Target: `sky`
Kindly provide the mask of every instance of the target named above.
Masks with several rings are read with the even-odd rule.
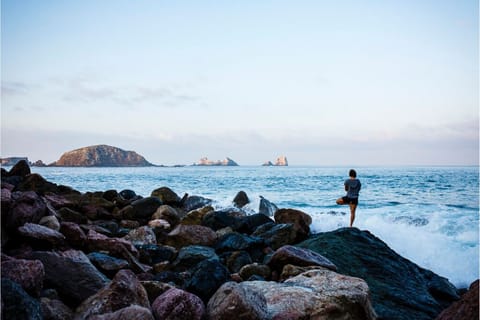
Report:
[[[479,165],[479,26],[477,1],[408,1],[280,1],[201,1],[95,0],[69,1],[1,0],[1,157],[26,156],[32,161],[54,162],[66,151],[92,145],[105,144],[137,152],[153,163],[167,165],[195,163],[202,157],[217,160],[229,157],[241,165],[258,165],[285,154],[291,165]]]

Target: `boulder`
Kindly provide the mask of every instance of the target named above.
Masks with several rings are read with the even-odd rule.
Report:
[[[179,252],[176,259],[173,263],[173,269],[180,272],[189,270],[193,268],[200,262],[208,259],[219,260],[219,258],[215,252],[215,250],[209,247],[197,245],[192,245],[181,248]]]
[[[330,260],[318,253],[314,251],[304,248],[300,248],[289,245],[285,245],[275,251],[268,261],[267,264],[272,270],[281,271],[285,265],[290,264],[298,266],[320,266],[334,271],[338,269]]]
[[[200,297],[204,303],[208,303],[208,301],[220,286],[224,283],[230,280],[230,274],[225,266],[218,261],[213,259],[209,260],[205,260],[197,264],[197,265],[192,271],[191,277],[186,286],[186,290]]]
[[[152,191],[151,196],[152,197],[156,197],[161,200],[161,202],[168,205],[178,206],[182,203],[180,203],[181,199],[174,191],[167,187],[162,187]]]
[[[156,298],[152,305],[152,309],[156,319],[183,319],[200,320],[204,319],[205,313],[205,306],[201,299],[195,295],[177,288],[172,288],[162,294]]]
[[[375,312],[371,305],[368,285],[361,279],[342,275],[330,270],[324,269],[309,271],[287,280],[283,283],[264,281],[248,281],[238,284],[266,298],[268,319],[344,319],[361,320],[376,319]]]
[[[179,223],[183,216],[181,213],[171,206],[169,205],[162,205],[155,211],[156,212],[152,215],[151,220],[160,219],[167,221],[170,225],[172,227],[176,226]]]
[[[27,161],[23,159],[23,160],[18,161],[10,170],[8,173],[8,176],[17,176],[24,177],[30,174],[31,174],[30,166],[29,165]]]
[[[147,294],[145,290],[133,272],[129,270],[122,270],[118,272],[110,283],[84,301],[82,303],[76,310],[76,319],[80,320],[87,319],[92,316],[105,314],[114,312],[121,309],[134,305],[150,308],[150,306]]]
[[[39,320],[43,320],[40,302],[28,295],[19,284],[7,278],[1,278],[1,313],[2,319],[18,319]]]
[[[204,216],[210,212],[214,212],[214,208],[210,206],[206,206],[195,210],[189,211],[183,219],[182,219],[180,223],[186,225],[201,225]]]
[[[294,244],[298,236],[294,228],[293,224],[278,224],[271,222],[272,223],[267,223],[260,226],[251,234],[254,236],[264,239],[265,243],[275,250],[285,245]]]
[[[106,254],[98,252],[90,252],[87,256],[94,266],[108,276],[113,276],[120,270],[128,267],[129,265],[128,261],[110,256]]]
[[[136,198],[137,197],[136,193],[132,190],[128,189],[125,189],[121,191],[120,190],[119,194],[123,199],[127,200],[131,200]]]
[[[212,202],[212,200],[199,196],[194,196],[188,196],[182,204],[182,207],[185,212],[187,212],[198,209],[210,205]]]
[[[131,209],[126,211],[124,218],[134,220],[145,219],[149,219],[155,212],[163,203],[158,197],[146,197],[148,198],[143,198],[135,201],[131,203]],[[128,206],[123,209],[129,208]]]
[[[5,218],[6,226],[8,230],[15,230],[26,223],[38,223],[40,220],[46,213],[47,208],[45,203],[39,195],[32,191],[22,192],[16,192],[11,193],[11,198],[13,202],[7,216],[1,218]]]
[[[250,201],[245,191],[239,191],[233,200],[234,205],[239,208],[241,208],[250,202]]]
[[[232,273],[238,273],[240,269],[244,266],[252,263],[252,259],[247,251],[234,251],[234,252],[230,252],[224,253],[221,257],[225,260],[224,264],[227,266],[228,270]]]
[[[248,264],[243,266],[238,272],[240,277],[245,281],[249,279],[253,276],[259,276],[264,279],[268,280],[271,276],[271,270],[267,265],[256,263],[251,263],[253,264]]]
[[[260,196],[259,213],[268,216],[274,216],[275,213],[278,209],[278,207],[274,204],[262,196]]]
[[[56,216],[52,215],[48,215],[41,218],[39,222],[39,225],[41,225],[51,229],[55,231],[59,231],[60,229],[60,224]]]
[[[459,298],[455,288],[448,280],[420,267],[407,259],[400,256],[383,242],[368,231],[361,231],[356,228],[342,228],[337,230],[318,234],[297,245],[312,250],[326,257],[336,265],[340,273],[364,279],[370,287],[373,305],[380,319],[433,319],[445,308]]]
[[[202,221],[202,225],[206,226],[216,231],[217,230],[227,227],[231,227],[234,231],[238,229],[243,225],[242,217],[243,218],[247,215],[239,209],[232,208],[218,211],[214,211],[209,213],[205,215]]]
[[[226,282],[216,292],[209,301],[207,307],[207,314],[209,319],[230,319],[257,320],[268,319],[267,304],[265,297],[263,294],[246,286],[243,286],[234,282]]]
[[[312,221],[311,217],[307,214],[299,210],[293,209],[280,209],[275,212],[274,217],[276,223],[292,223],[297,236],[295,240],[297,242],[304,240],[309,236],[310,230],[310,225]]]
[[[118,310],[117,311],[100,315],[95,315],[87,319],[92,320],[133,320],[131,319],[138,320],[155,320],[150,310],[150,309],[136,305],[132,305]]]
[[[88,222],[88,218],[84,215],[67,207],[62,207],[57,211],[60,218],[61,218],[62,222],[72,222],[78,224],[85,224]]]
[[[163,262],[168,262],[173,260],[177,254],[177,250],[170,246],[166,246],[151,244],[147,244],[143,245],[135,245],[140,254],[140,261],[147,264],[152,265],[157,264]]]
[[[475,320],[479,319],[479,280],[475,280],[470,286],[467,292],[462,295],[460,300],[453,303],[447,308],[442,311],[435,320]]]
[[[86,255],[82,251],[72,250],[68,250],[63,252],[55,252],[39,251],[31,252],[26,258],[32,260],[40,260],[44,266],[45,274],[45,284],[56,289],[64,301],[74,305],[78,304],[101,289],[109,280],[99,271],[94,267]]]
[[[37,224],[31,223],[27,223],[22,226],[18,228],[18,233],[22,236],[26,238],[36,246],[40,246],[46,243],[52,246],[58,246],[64,244],[65,236],[61,233],[44,226]]]
[[[65,236],[66,240],[71,246],[76,247],[83,247],[86,242],[87,237],[86,236],[84,232],[78,224],[71,222],[62,222],[60,226],[60,233],[61,233]]]
[[[148,295],[149,301],[151,305],[152,305],[156,298],[165,292],[175,287],[167,283],[165,283],[158,281],[152,280],[148,280],[150,281],[141,281],[142,286],[144,287]]]
[[[51,299],[43,296],[40,300],[41,305],[42,315],[44,319],[53,320],[68,320],[73,319],[74,315],[73,311],[60,300],[56,299]]]
[[[252,214],[242,218],[241,220],[241,224],[238,228],[237,231],[244,233],[251,234],[259,227],[264,225],[265,224],[274,223],[274,221],[265,215],[261,214]]]
[[[38,260],[12,259],[8,259],[6,260],[2,258],[1,267],[2,278],[7,278],[19,284],[30,295],[38,297],[42,289],[45,273],[43,264]]]
[[[197,245],[210,246],[214,244],[217,239],[217,237],[214,231],[207,227],[196,225],[179,225],[168,234],[165,244],[170,245],[176,248],[180,248],[189,245]]]
[[[124,237],[124,239],[131,242],[134,246],[141,245],[155,244],[157,243],[156,236],[153,230],[148,226],[143,226],[136,229],[130,231],[127,236]]]

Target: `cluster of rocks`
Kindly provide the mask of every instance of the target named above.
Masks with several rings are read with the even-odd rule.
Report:
[[[369,233],[352,228],[340,229],[337,233],[310,235],[311,217],[302,211],[277,207],[262,197],[258,214],[248,214],[241,208],[250,201],[244,192],[238,192],[229,208],[215,209],[210,199],[188,195],[181,197],[167,187],[158,188],[148,197],[140,197],[130,190],[81,193],[67,186],[57,185],[30,171],[27,162],[21,161],[8,172],[2,169],[1,202],[2,288],[2,316],[6,319],[282,319],[373,319],[377,318],[408,319],[408,311],[417,319],[432,318],[458,297],[456,290],[447,280],[417,266],[396,254],[381,241]],[[405,289],[395,273],[405,277],[412,273]],[[392,269],[383,277],[385,263]],[[352,255],[350,262],[344,260],[347,254]]]

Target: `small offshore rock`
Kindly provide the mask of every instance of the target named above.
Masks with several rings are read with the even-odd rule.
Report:
[[[233,202],[236,207],[241,208],[243,207],[250,202],[250,201],[245,191],[239,191],[233,200]]]

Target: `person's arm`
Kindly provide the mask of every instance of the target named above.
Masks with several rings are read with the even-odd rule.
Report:
[[[344,182],[345,191],[349,192],[348,191],[348,188],[347,181]]]

